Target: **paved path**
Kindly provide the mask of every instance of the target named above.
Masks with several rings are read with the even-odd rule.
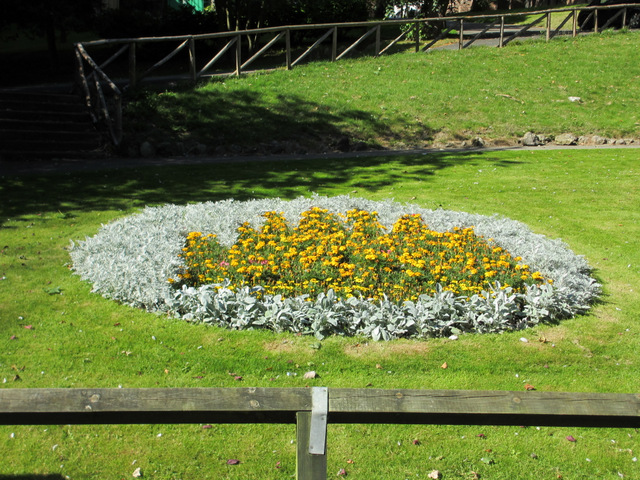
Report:
[[[499,23],[482,34],[482,37],[474,41],[470,46],[485,46],[498,47],[500,39],[500,26]],[[463,29],[464,38],[463,43],[465,44],[483,31],[487,26],[487,24],[479,23],[463,22]],[[546,35],[546,28],[537,27],[530,28],[517,37],[518,40],[526,40],[538,38]],[[523,29],[527,25],[510,25],[508,24],[504,26],[503,37],[504,41],[508,41],[510,37]],[[459,41],[456,40],[449,44],[432,48],[435,50],[455,50],[459,49]],[[447,26],[455,29],[459,28],[458,23],[454,21],[448,21]],[[557,35],[570,35],[572,31],[563,30]]]
[[[322,153],[302,155],[220,156],[222,157],[206,156],[138,158],[82,159],[65,159],[34,161],[0,161],[0,186],[3,178],[30,175],[45,175],[66,174],[75,172],[108,171],[134,168],[197,165],[234,164],[252,162],[285,162],[342,158],[347,159],[388,156],[413,155],[453,154],[478,153],[496,151],[515,151],[604,149],[640,149],[640,144],[601,146],[564,146],[550,145],[534,147],[523,147],[519,146],[505,147],[465,148],[434,148],[403,150],[380,150],[361,152],[333,153]]]

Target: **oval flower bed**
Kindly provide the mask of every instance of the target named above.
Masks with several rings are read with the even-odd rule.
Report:
[[[560,241],[532,233],[525,225],[509,219],[430,209],[390,202],[374,202],[359,198],[317,196],[286,201],[271,199],[240,202],[231,200],[184,206],[168,205],[152,208],[102,227],[98,235],[73,245],[71,252],[75,272],[93,283],[93,291],[126,304],[191,320],[237,329],[260,328],[316,335],[319,339],[331,334],[368,336],[377,339],[447,336],[467,332],[497,332],[523,328],[584,313],[601,289],[589,275],[589,265]]]

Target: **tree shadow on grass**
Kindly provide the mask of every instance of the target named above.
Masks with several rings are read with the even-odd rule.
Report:
[[[477,153],[442,153],[418,154],[263,161],[250,161],[155,167],[140,167],[97,171],[9,177],[2,178],[0,210],[2,221],[30,214],[58,213],[64,215],[80,212],[127,209],[169,203],[180,204],[233,198],[240,200],[263,197],[275,197],[289,199],[313,192],[321,193],[325,191],[350,193],[356,190],[358,195],[372,194],[419,180],[428,188],[429,181],[437,172],[447,168],[478,161],[491,162],[493,166],[507,168],[520,162],[513,160],[505,160],[483,153],[481,159]]]
[[[374,148],[378,141],[394,137],[393,126],[402,119],[387,119],[383,121],[365,110],[349,109],[317,103],[296,95],[278,95],[274,96],[248,89],[226,91],[190,88],[163,93],[144,91],[130,101],[124,113],[127,131],[132,137],[149,139],[159,143],[169,140],[185,142],[193,141],[206,144],[210,148],[244,147],[248,149],[262,144],[283,143],[294,143],[303,148],[311,148],[332,143],[346,135],[357,141],[365,141]],[[357,124],[357,134],[348,130],[355,130],[353,123]],[[425,129],[425,136],[433,133]]]

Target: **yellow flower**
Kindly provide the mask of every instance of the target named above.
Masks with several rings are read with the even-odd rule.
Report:
[[[530,273],[528,265],[519,265],[520,257],[513,258],[500,247],[493,246],[473,232],[473,228],[456,228],[450,232],[436,232],[429,229],[418,215],[403,215],[388,233],[377,220],[377,213],[351,209],[346,215],[329,213],[326,209],[312,208],[302,214],[298,227],[289,227],[282,213],[266,212],[263,226],[255,231],[247,222],[237,229],[239,236],[235,245],[227,249],[218,244],[215,235],[192,232],[187,235],[181,256],[187,264],[172,282],[194,285],[207,282],[222,282],[226,277],[235,285],[262,285],[266,294],[314,295],[326,288],[332,288],[338,296],[347,297],[355,293],[370,298],[380,298],[385,294],[398,301],[409,299],[423,293],[433,294],[436,282],[444,289],[455,293],[483,291],[489,282],[499,281],[503,285],[513,285],[516,290],[526,283],[549,281],[538,272]]]

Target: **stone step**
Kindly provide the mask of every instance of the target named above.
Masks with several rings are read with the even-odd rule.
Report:
[[[102,157],[105,153],[103,135],[95,129],[88,111],[80,96],[46,92],[28,93],[8,91],[1,91],[0,96],[0,157],[7,160],[93,157]]]
[[[2,151],[29,150],[49,150],[53,151],[82,150],[93,150],[101,147],[102,143],[99,139],[91,138],[85,138],[64,140],[54,140],[33,138],[28,140],[16,138],[17,139],[2,139]]]
[[[0,93],[0,102],[13,100],[17,100],[23,103],[33,103],[68,104],[78,104],[82,105],[83,101],[79,95],[48,92],[27,92],[6,90],[2,90]]]
[[[84,144],[88,143],[93,144],[99,144],[102,138],[102,134],[95,130],[72,131],[61,129],[56,130],[24,129],[8,128],[6,129],[0,129],[0,140],[5,144],[9,142],[59,142]]]
[[[51,131],[80,132],[96,132],[95,128],[92,123],[85,121],[84,116],[82,122],[76,121],[49,120],[27,119],[14,119],[0,118],[0,131],[7,130],[16,130],[25,131],[25,130],[46,132]]]

